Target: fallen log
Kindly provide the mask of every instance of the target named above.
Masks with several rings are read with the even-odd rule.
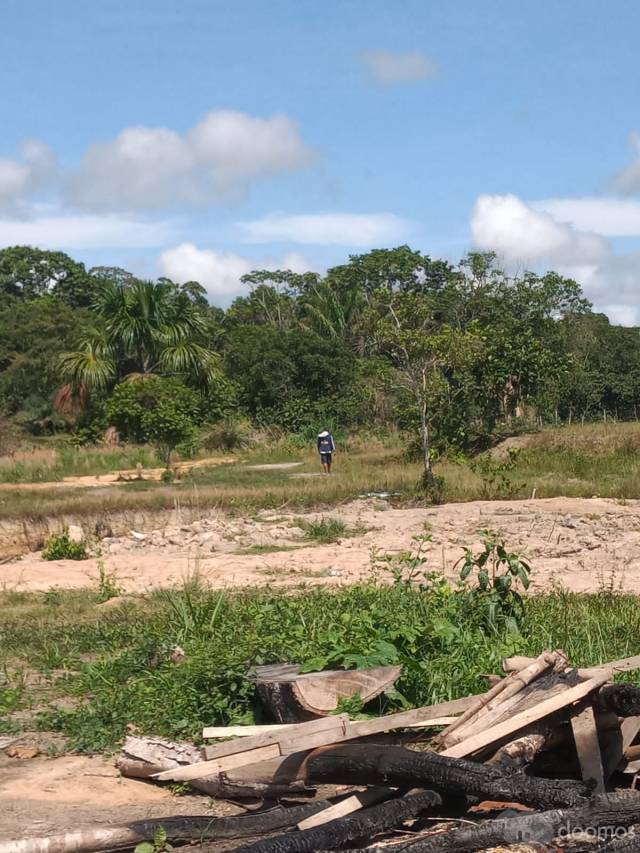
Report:
[[[433,752],[417,752],[402,747],[363,745],[343,745],[315,751],[306,759],[304,767],[308,781],[315,783],[330,783],[360,785],[382,784],[397,787],[418,787],[435,790],[442,794],[467,795],[491,800],[514,801],[540,808],[576,806],[584,802],[590,791],[588,786],[580,782],[530,777],[518,772],[505,772],[499,767],[485,765],[463,759],[452,759]]]
[[[348,842],[368,837],[396,826],[441,803],[440,797],[431,790],[389,801],[381,804],[330,822],[320,827],[304,831],[282,835],[236,849],[235,853],[311,853],[327,847],[339,847]]]
[[[399,665],[355,670],[342,670],[301,673],[299,665],[265,665],[255,669],[257,694],[279,723],[294,723],[328,715],[335,711],[340,700],[357,694],[364,703],[372,700],[394,684],[400,676],[402,669]]]
[[[283,759],[275,759],[227,771],[225,775],[215,775],[191,780],[190,784],[196,789],[213,796],[229,797],[274,798],[289,794],[311,792],[297,775],[282,772]],[[190,744],[167,741],[159,738],[145,738],[129,736],[125,741],[120,754],[116,761],[116,765],[122,775],[131,778],[150,779],[162,771],[188,766],[201,760],[201,750]]]
[[[585,806],[573,809],[558,809],[487,821],[473,826],[466,826],[428,836],[391,848],[396,853],[471,853],[489,848],[529,843],[537,847],[556,838],[562,838],[562,848],[567,850],[567,843],[573,835],[585,829],[592,837],[594,832],[624,829],[637,823],[640,818],[640,793],[633,791],[597,795]],[[612,847],[588,848],[615,853],[638,851],[640,847]],[[357,853],[389,853],[389,846],[375,845],[360,849]],[[316,853],[337,853],[326,847]],[[340,853],[356,853],[356,851],[342,849]]]
[[[246,815],[217,818],[209,816],[178,816],[136,821],[124,825],[96,828],[91,827],[51,836],[0,841],[0,853],[96,853],[96,851],[115,850],[132,847],[141,842],[152,839],[155,831],[160,828],[165,829],[169,842],[246,838],[293,826],[302,820],[322,811],[331,805],[327,800],[318,800],[311,803],[285,808],[280,806],[268,811]]]

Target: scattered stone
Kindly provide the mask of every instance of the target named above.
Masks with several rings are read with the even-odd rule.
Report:
[[[134,539],[139,541],[143,541],[147,539],[147,535],[143,533],[132,530],[131,535]]]
[[[10,757],[23,760],[32,759],[38,756],[40,752],[39,748],[35,746],[24,746],[15,744],[6,748],[6,754]]]
[[[84,532],[81,526],[77,525],[69,525],[68,530],[68,536],[71,541],[76,542],[83,542],[85,538]]]

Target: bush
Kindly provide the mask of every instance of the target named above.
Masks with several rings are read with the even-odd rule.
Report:
[[[87,546],[85,541],[75,541],[70,539],[68,530],[66,527],[62,533],[52,535],[48,541],[45,548],[42,553],[43,560],[83,560],[88,559]]]
[[[123,438],[140,442],[152,442],[157,446],[168,468],[173,449],[180,448],[187,455],[193,455],[197,436],[196,426],[202,421],[201,400],[198,394],[179,380],[172,378],[153,377],[134,381],[125,381],[117,385],[106,405],[106,411],[109,419]]]
[[[248,421],[229,418],[223,420],[210,426],[203,436],[202,444],[205,449],[212,452],[218,451],[229,452],[248,448],[253,442],[251,435],[251,426]]]

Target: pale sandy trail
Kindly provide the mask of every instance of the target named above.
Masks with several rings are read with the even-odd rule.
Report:
[[[116,573],[119,585],[127,592],[138,592],[179,583],[196,570],[214,589],[259,584],[346,584],[371,577],[371,549],[396,553],[416,546],[413,537],[425,533],[425,524],[433,538],[428,548],[428,569],[443,571],[449,576],[455,576],[454,566],[466,547],[481,547],[479,530],[487,528],[501,532],[509,549],[523,553],[533,564],[533,589],[558,583],[577,591],[595,590],[610,583],[625,590],[640,592],[640,501],[619,502],[607,499],[554,498],[545,500],[474,502],[425,508],[391,509],[382,500],[360,500],[325,513],[342,518],[348,525],[363,525],[368,531],[328,546],[303,543],[301,529],[290,526],[292,520],[264,513],[261,521],[232,518],[219,514],[187,527],[155,532],[139,542],[133,537],[107,541],[103,561],[107,570]],[[37,552],[0,567],[0,585],[23,590],[45,590],[51,587],[82,587],[94,583],[99,571],[96,560],[44,562]],[[237,553],[248,546],[277,544],[291,549],[269,553]],[[319,512],[305,516],[319,518]]]

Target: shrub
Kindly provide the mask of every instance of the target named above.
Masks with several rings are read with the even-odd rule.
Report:
[[[73,560],[81,560],[88,559],[87,546],[85,541],[75,541],[70,539],[68,529],[66,528],[59,534],[55,534],[50,537],[42,554],[43,560],[60,560],[64,559]]]
[[[202,441],[203,447],[209,451],[219,451],[228,452],[248,448],[253,442],[251,436],[251,425],[245,420],[239,420],[231,418],[226,418],[223,420],[210,426],[204,435]]]

